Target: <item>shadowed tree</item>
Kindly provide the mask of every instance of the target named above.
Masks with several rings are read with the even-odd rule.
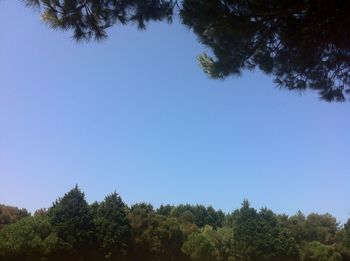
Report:
[[[258,68],[267,74],[274,76],[277,86],[293,90],[303,91],[309,89],[316,90],[322,99],[328,101],[343,101],[350,92],[350,19],[348,15],[350,9],[350,2],[345,0],[330,1],[326,0],[190,0],[177,1],[163,0],[24,0],[27,5],[39,7],[42,12],[42,19],[54,28],[73,31],[74,38],[78,40],[102,39],[107,37],[106,29],[116,24],[136,23],[140,29],[144,29],[148,21],[172,21],[175,6],[179,11],[181,21],[197,35],[200,42],[207,46],[211,51],[210,55],[205,53],[198,56],[201,67],[211,78],[220,79],[235,75],[240,75],[242,71]]]
[[[109,260],[124,260],[126,256],[131,239],[131,230],[129,222],[127,216],[127,207],[118,194],[114,192],[106,197],[105,200],[98,205],[94,220],[98,242],[102,249],[104,254],[104,257]]]
[[[280,224],[276,216],[272,211],[265,208],[261,209],[259,213],[253,208],[251,208],[249,203],[246,199],[242,204],[241,208],[237,210],[232,214],[233,222],[234,246],[233,244],[236,260],[242,260],[246,261],[251,260],[255,260],[274,261],[281,260],[285,261],[290,260],[298,260],[298,249],[294,239],[287,229]]]
[[[348,219],[346,223],[344,225],[344,231],[345,235],[344,242],[345,245],[350,248],[350,219]]]
[[[185,260],[182,252],[181,251],[181,247],[184,240],[182,231],[181,231],[179,222],[174,218],[169,218],[158,214],[154,211],[152,206],[145,204],[137,204],[132,206],[129,214],[129,218],[132,229],[132,234],[133,240],[130,260],[140,260],[161,261],[165,260],[169,261],[176,260]]]
[[[23,0],[27,6],[39,8],[42,12],[42,19],[51,27],[55,29],[68,30],[72,30],[75,40],[89,40],[92,38],[96,40],[100,40],[107,37],[106,29],[116,24],[124,25],[130,23],[136,23],[139,29],[145,29],[147,21],[161,21],[165,20],[170,22],[172,18],[174,1],[158,0],[72,0]]]
[[[212,50],[212,56],[205,54],[200,55],[198,59],[203,69],[210,77],[222,79],[232,75],[238,75],[244,70],[250,70],[257,67],[267,74],[273,75],[278,86],[293,90],[313,89],[318,91],[322,99],[329,101],[343,101],[350,90],[350,19],[348,15],[350,8],[350,1],[309,0],[289,0],[285,1],[271,0],[184,0],[181,15],[183,23],[193,30],[200,41]]]
[[[48,209],[48,214],[49,220],[53,227],[59,238],[59,245],[60,249],[58,255],[61,256],[68,255],[73,261],[85,257],[90,257],[93,251],[95,232],[95,227],[93,221],[93,217],[89,206],[85,199],[84,193],[76,186],[62,197],[55,201],[52,207]]]

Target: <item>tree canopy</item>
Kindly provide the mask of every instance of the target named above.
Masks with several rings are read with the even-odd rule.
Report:
[[[129,207],[116,192],[106,196],[102,202],[88,203],[79,188],[75,187],[61,198],[55,201],[48,211],[41,209],[32,216],[13,219],[0,228],[0,260],[72,260],[96,261],[107,260],[130,261],[245,261],[255,260],[270,261],[350,261],[350,218],[343,227],[332,215],[312,213],[306,216],[300,212],[292,216],[274,214],[272,210],[265,208],[258,210],[250,206],[247,200],[243,201],[242,206],[228,214],[209,206],[182,204],[177,206],[163,205],[156,209],[149,203],[138,203]]]
[[[25,217],[27,217],[31,214],[25,209],[20,209],[16,207],[7,206],[2,204],[0,204],[0,229],[7,224],[13,223]]]
[[[76,40],[101,40],[107,37],[107,29],[114,25],[136,24],[141,29],[145,29],[148,21],[164,21],[171,22],[174,16],[178,14],[181,21],[196,34],[200,42],[210,48],[210,54],[204,53],[198,56],[199,63],[208,76],[215,79],[222,79],[235,75],[240,75],[243,71],[258,68],[267,74],[272,75],[277,86],[291,90],[303,91],[308,90],[314,90],[318,92],[322,100],[329,101],[344,101],[350,92],[350,19],[348,15],[350,8],[350,2],[345,0],[330,1],[326,0],[289,0],[285,1],[271,0],[156,0],[24,0],[26,5],[39,8],[42,13],[42,19],[52,28],[73,31],[73,35]]]

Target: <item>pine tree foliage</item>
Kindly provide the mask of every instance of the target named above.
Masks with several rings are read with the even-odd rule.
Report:
[[[68,251],[72,256],[77,255],[89,255],[90,249],[94,242],[94,234],[95,228],[93,222],[93,217],[89,206],[85,199],[84,193],[76,186],[76,187],[54,202],[53,206],[48,211],[48,216],[51,224],[55,227],[55,231],[60,239],[60,245],[61,251]]]
[[[350,15],[350,2],[345,0],[288,0],[284,1],[276,0],[184,0],[180,1],[166,0],[24,0],[27,5],[33,7],[39,7],[42,11],[42,19],[53,28],[68,30],[73,30],[73,35],[76,40],[100,40],[107,37],[106,29],[116,24],[136,23],[140,29],[144,29],[148,21],[172,21],[174,13],[174,7],[178,9],[182,22],[196,34],[200,42],[207,46],[211,51],[210,55],[204,53],[198,57],[199,62],[204,71],[213,79],[222,79],[235,75],[240,75],[243,71],[258,68],[267,74],[272,75],[277,86],[291,90],[303,91],[308,89],[317,91],[322,99],[326,101],[344,101],[350,93]]]
[[[193,30],[201,42],[212,49],[212,56],[206,54],[200,55],[198,59],[204,71],[212,78],[225,78],[232,75],[238,75],[244,70],[249,70],[257,67],[267,74],[273,75],[278,86],[293,90],[313,89],[319,92],[321,98],[327,101],[343,101],[350,92],[350,19],[348,15],[350,8],[350,1],[306,0],[291,0],[287,1],[273,0],[184,0],[181,15],[184,24]]]
[[[101,40],[107,37],[106,29],[116,24],[124,25],[128,23],[136,23],[139,29],[145,29],[147,21],[161,21],[165,20],[171,23],[174,1],[158,0],[24,0],[27,6],[39,8],[42,12],[42,19],[51,27],[55,29],[69,30],[73,30],[73,36],[77,41],[90,39]]]
[[[102,252],[106,253],[105,257],[110,260],[123,258],[126,254],[128,250],[128,246],[130,245],[131,231],[130,225],[127,216],[127,207],[122,200],[118,194],[114,192],[106,197],[104,201],[99,204],[94,215],[94,221],[96,228],[97,240],[101,246]]]

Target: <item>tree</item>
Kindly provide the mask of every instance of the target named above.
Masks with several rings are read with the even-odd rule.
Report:
[[[224,227],[216,229],[208,225],[207,225],[202,229],[201,233],[205,236],[210,239],[215,248],[215,257],[217,260],[224,261],[228,261],[235,260],[235,256],[233,250],[234,238],[233,233],[233,229],[228,227]]]
[[[286,220],[286,225],[287,227],[298,244],[300,244],[304,239],[305,241],[305,232],[304,227],[305,229],[306,218],[304,214],[300,211],[298,211],[297,214],[294,215],[288,218],[287,222]]]
[[[182,251],[192,259],[190,260],[199,261],[213,261],[217,260],[218,256],[218,251],[215,247],[214,243],[211,241],[209,237],[201,233],[195,232],[191,234],[190,234],[186,242],[185,241],[182,247]]]
[[[294,239],[284,226],[280,224],[276,216],[272,211],[265,208],[261,209],[259,213],[253,208],[251,208],[249,203],[246,199],[242,204],[242,207],[234,212],[233,215],[234,253],[237,260],[294,260],[298,259],[298,250]]]
[[[118,0],[85,0],[81,1],[71,0],[24,0],[27,6],[35,7],[42,10],[42,19],[52,28],[64,30],[73,30],[73,35],[76,40],[89,40],[93,38],[98,41],[107,37],[106,29],[115,24],[119,24],[124,25],[130,23],[136,23],[139,29],[145,29],[146,23],[150,21],[161,21],[165,20],[170,22],[172,18],[174,3],[173,1],[159,0],[126,0],[122,1]]]
[[[180,204],[179,206],[173,207],[169,213],[169,216],[179,218],[177,219],[183,220],[184,216],[183,215],[187,216],[191,215],[192,217],[191,218],[196,225],[201,228],[207,225],[213,226],[214,228],[219,227],[222,225],[225,217],[225,214],[220,210],[216,211],[213,207],[209,206],[210,207],[206,207],[202,205],[198,205]],[[187,213],[191,211],[191,214]]]
[[[304,234],[304,240],[311,241],[318,241],[324,244],[330,244],[335,243],[335,238],[337,230],[338,232],[339,225],[336,219],[332,215],[328,214],[321,214],[313,213],[308,215],[305,221]]]
[[[34,216],[42,216],[43,217],[48,215],[46,214],[48,214],[46,209],[44,208],[39,208],[41,209],[37,209],[34,213]]]
[[[16,207],[8,206],[0,204],[0,229],[6,225],[14,223],[23,218],[26,217],[30,216],[30,213],[25,209],[20,209]]]
[[[164,216],[169,216],[171,211],[174,207],[174,206],[168,204],[166,205],[162,205],[157,209],[157,213]]]
[[[210,77],[222,79],[232,75],[238,75],[244,70],[250,70],[257,67],[267,74],[273,75],[278,86],[293,90],[313,89],[318,91],[322,99],[329,101],[343,101],[350,90],[350,44],[349,31],[350,20],[348,16],[350,5],[349,1],[307,0],[289,0],[285,1],[273,0],[253,1],[237,0],[184,0],[181,12],[182,22],[195,32],[201,42],[212,50],[212,56],[205,54],[199,56],[199,61],[203,69]]]
[[[341,254],[335,251],[333,247],[325,245],[317,241],[311,241],[313,242],[306,243],[303,249],[302,254],[302,260],[305,261],[339,261],[343,260]]]
[[[193,213],[189,210],[187,210],[183,212],[179,215],[179,220],[183,223],[193,223],[194,217]]]
[[[87,0],[83,1],[69,0],[25,0],[27,5],[41,7],[43,20],[48,23],[50,27],[66,30],[73,30],[74,38],[78,40],[103,39],[107,36],[106,29],[115,24],[137,23],[138,27],[143,29],[148,21],[171,21],[174,14],[174,7],[178,8],[181,21],[196,34],[200,42],[211,49],[211,55],[205,54],[200,55],[198,59],[203,69],[212,79],[223,79],[233,75],[240,75],[243,71],[258,68],[267,74],[273,75],[277,86],[293,90],[301,91],[309,89],[317,91],[322,99],[328,101],[344,101],[350,92],[350,19],[348,15],[350,8],[350,2],[343,0],[336,1],[322,0],[249,0],[184,0],[180,1],[152,0],[128,0],[124,1],[112,0]]]
[[[348,247],[350,250],[350,217],[344,225],[344,245]]]
[[[183,255],[181,251],[181,247],[183,243],[183,235],[178,222],[175,218],[169,218],[155,213],[149,204],[137,204],[132,206],[129,214],[129,218],[132,229],[133,246],[131,252],[131,260],[150,260],[155,261],[170,260],[183,260]]]
[[[84,193],[76,186],[61,198],[58,199],[48,211],[48,215],[50,222],[53,226],[59,238],[59,245],[61,249],[58,254],[62,255],[65,253],[74,260],[78,259],[85,256],[91,256],[93,248],[90,247],[94,245],[95,226],[94,226],[92,214],[88,204],[85,199]]]
[[[44,260],[44,258],[48,258],[57,247],[58,238],[51,225],[47,217],[26,217],[13,224],[4,227],[0,232],[0,260]]]
[[[121,260],[126,257],[130,243],[131,238],[131,230],[128,218],[127,207],[118,194],[114,192],[106,197],[103,202],[98,205],[96,215],[95,213],[94,221],[96,228],[96,233],[99,244],[101,246],[104,257],[109,260]]]

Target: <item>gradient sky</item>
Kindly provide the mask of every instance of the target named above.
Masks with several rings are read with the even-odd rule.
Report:
[[[50,30],[39,20],[39,14],[22,6],[19,1],[3,0],[0,4],[0,202],[33,210],[48,206],[77,183],[86,194],[88,201],[102,200],[105,195],[116,190],[128,204],[144,201],[158,206],[162,203],[197,203],[214,206],[227,212],[239,207],[243,199],[248,199],[255,208],[266,206],[278,213],[294,214],[299,209],[307,214],[311,212],[329,212],[344,222],[350,215],[350,162],[349,158],[350,138],[349,103],[331,104],[319,100],[316,94],[309,92],[302,94],[277,89],[270,78],[257,71],[223,81],[211,80],[199,69],[195,56],[206,50],[190,31],[177,22],[172,25],[160,23],[150,24],[147,31],[136,31],[135,26],[113,27],[109,32],[111,37],[102,43],[76,44],[69,33]]]

